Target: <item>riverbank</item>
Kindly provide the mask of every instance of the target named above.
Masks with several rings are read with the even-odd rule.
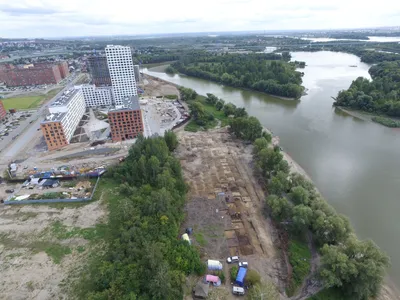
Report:
[[[399,122],[399,119],[383,115],[380,115],[352,109],[348,108],[345,108],[341,106],[336,106],[337,109],[346,114],[352,116],[361,120],[366,121],[372,122],[376,124],[379,124],[385,127],[390,128],[397,128],[395,127],[386,126],[386,125],[379,122],[374,121],[373,119],[377,117],[382,117],[395,122]]]

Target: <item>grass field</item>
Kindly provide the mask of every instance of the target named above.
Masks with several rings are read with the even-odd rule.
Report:
[[[29,109],[36,108],[46,101],[54,97],[61,89],[60,87],[59,89],[55,89],[50,91],[46,94],[42,95],[30,96],[15,97],[3,99],[1,100],[3,103],[6,110],[13,108],[16,109]]]

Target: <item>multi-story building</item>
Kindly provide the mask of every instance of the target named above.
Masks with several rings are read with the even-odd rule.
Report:
[[[123,105],[124,100],[126,97],[135,96],[137,95],[137,90],[135,78],[134,68],[132,59],[132,55],[130,47],[115,45],[108,45],[105,49],[107,61],[113,88],[115,104],[118,105]]]
[[[69,75],[69,71],[68,66],[66,62],[56,63],[58,64],[50,63],[41,63],[26,65],[21,67],[12,65],[2,65],[0,68],[0,81],[4,82],[8,86],[28,86],[32,85],[55,84],[59,83],[61,80]]]
[[[113,94],[112,87],[106,87],[108,86],[101,87],[97,87],[93,84],[83,84],[85,85],[75,86],[75,88],[80,89],[81,89],[83,94],[86,106],[87,107],[109,106],[113,105]]]
[[[0,101],[0,120],[4,119],[5,118],[7,113],[6,109],[5,109],[2,101]]]
[[[108,117],[111,130],[111,135],[113,142],[122,141],[135,138],[144,131],[143,121],[138,99],[138,96],[131,96],[123,98],[123,104],[115,107],[115,109],[108,112]]]
[[[136,83],[139,83],[140,81],[140,66],[138,65],[134,65],[134,70]]]
[[[54,102],[53,102],[49,108],[49,114],[41,124],[41,128],[49,150],[59,149],[69,144],[74,132],[76,129],[86,110],[84,97],[81,89],[71,89],[66,92]]]
[[[108,66],[107,63],[107,57],[98,55],[94,55],[87,58],[87,67],[88,71],[90,74],[92,79],[92,83],[97,86],[111,85],[111,79]]]

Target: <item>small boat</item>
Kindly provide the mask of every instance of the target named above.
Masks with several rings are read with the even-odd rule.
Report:
[[[351,65],[348,67],[357,67],[357,65]]]

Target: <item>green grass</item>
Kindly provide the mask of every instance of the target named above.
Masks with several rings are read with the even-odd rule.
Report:
[[[185,131],[196,132],[198,131],[211,129],[216,127],[218,123],[217,119],[218,120],[219,120],[221,124],[221,128],[227,126],[229,122],[229,118],[225,115],[223,111],[218,111],[214,106],[210,104],[205,101],[206,97],[201,95],[198,95],[195,100],[187,101],[188,105],[189,104],[195,101],[198,101],[202,103],[206,111],[214,115],[215,119],[214,121],[210,122],[205,126],[201,126],[197,124],[192,120],[187,124],[184,128]]]
[[[72,252],[70,248],[68,247],[57,244],[55,244],[46,248],[45,251],[48,256],[52,258],[52,259],[55,264],[59,264],[65,255],[71,254]]]
[[[52,98],[61,90],[59,87],[58,89],[54,89],[43,95],[14,97],[3,99],[0,100],[3,102],[5,109],[30,109],[35,108],[39,106],[43,103]]]
[[[302,284],[306,276],[309,274],[311,266],[310,264],[311,258],[311,253],[306,243],[302,241],[292,239],[289,243],[289,261],[292,267],[292,280],[288,287],[286,292],[289,297],[294,295],[296,291]]]
[[[197,233],[193,233],[193,235],[198,244],[203,247],[207,245],[207,242],[204,236],[201,232],[195,232]]]
[[[61,221],[57,221],[52,224],[51,228],[51,232],[53,236],[60,240],[68,239],[74,237],[81,237],[87,240],[91,241],[103,238],[105,235],[106,229],[104,224],[98,224],[93,228],[68,227],[60,222]]]
[[[374,117],[372,117],[372,121],[374,121],[375,122],[391,128],[400,128],[400,121],[397,121],[389,118],[378,116]]]

